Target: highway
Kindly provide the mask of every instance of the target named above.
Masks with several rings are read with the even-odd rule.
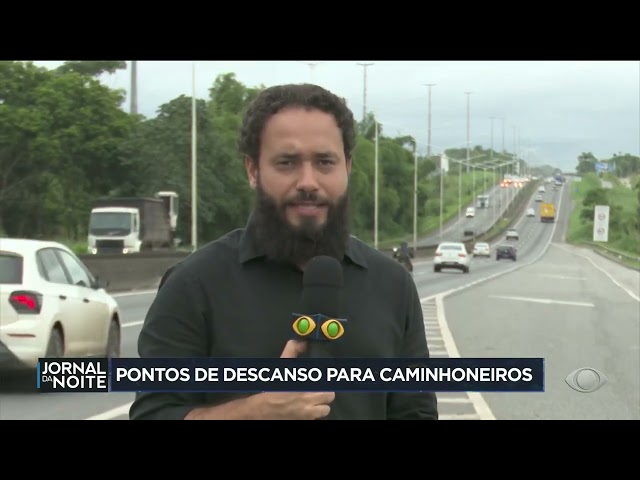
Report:
[[[430,351],[433,357],[462,356],[531,356],[547,358],[548,394],[519,394],[517,403],[505,394],[438,394],[441,417],[445,419],[542,418],[638,418],[638,354],[638,303],[589,262],[562,249],[570,247],[561,244],[565,233],[570,201],[567,185],[557,191],[548,190],[544,199],[556,203],[560,220],[554,224],[541,224],[538,218],[521,217],[516,226],[520,234],[520,241],[510,241],[518,250],[518,261],[473,258],[469,275],[454,271],[434,272],[431,261],[416,263],[413,276],[421,296]],[[30,378],[0,385],[0,419],[128,419],[128,409],[133,397],[132,393],[38,395],[35,391],[35,379]],[[137,357],[136,342],[144,316],[154,297],[154,291],[114,295],[121,306],[123,318],[122,357]],[[564,382],[566,375],[582,365],[594,367],[607,374],[612,386],[594,394],[580,394],[571,390]],[[551,299],[574,303],[549,305],[512,298]],[[493,244],[504,242],[503,237]]]
[[[471,203],[462,206],[461,216],[453,219],[443,225],[443,238],[451,239],[459,242],[463,237],[464,230],[469,229],[478,232],[484,232],[498,220],[518,191],[516,187],[503,188],[499,185],[495,185],[487,191],[479,194],[489,195],[492,202],[490,208],[475,208],[475,218],[466,218],[465,214],[467,207],[476,207],[476,199]],[[438,244],[441,240],[439,230],[426,237],[419,239],[417,243],[418,248]]]

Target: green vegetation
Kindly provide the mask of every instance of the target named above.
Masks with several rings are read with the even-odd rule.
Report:
[[[612,182],[614,186],[610,189],[602,188],[601,179],[596,173],[588,173],[582,177],[582,181],[572,182],[571,196],[574,203],[574,207],[571,215],[567,237],[568,242],[578,244],[586,244],[604,251],[615,253],[614,257],[623,261],[625,256],[640,258],[640,187],[631,189],[623,185]],[[593,236],[593,218],[595,205],[610,205],[609,240],[606,244],[592,242]],[[635,266],[640,266],[637,261],[631,261],[625,260],[625,263]],[[617,255],[623,256],[621,260]]]
[[[185,245],[191,244],[191,98],[182,95],[160,106],[154,118],[129,114],[123,108],[125,91],[110,89],[97,78],[128,67],[124,61],[67,62],[53,71],[27,62],[1,61],[0,67],[0,231],[9,236],[61,240],[78,252],[86,252],[86,232],[91,201],[100,196],[151,196],[159,190],[175,190],[180,196],[177,235]],[[243,110],[264,86],[245,86],[231,73],[225,73],[213,80],[207,97],[196,101],[198,177],[198,241],[201,245],[245,224],[253,202],[242,160],[235,145]],[[410,237],[413,231],[414,141],[411,137],[386,136],[383,125],[379,137],[379,242],[387,242]],[[373,240],[374,218],[374,117],[371,113],[360,125],[350,182],[354,234],[369,242]],[[440,197],[439,157],[418,157],[418,229],[421,236],[439,229]],[[462,204],[466,203],[494,183],[493,172],[476,171],[474,193],[473,176],[462,168],[462,177],[458,178],[458,165],[454,162],[444,180],[444,222],[458,215],[458,186],[460,181]],[[479,163],[491,157],[512,158],[475,146],[470,156],[472,162]],[[466,159],[466,150],[460,149],[445,152],[452,159]],[[504,171],[496,173],[496,182],[503,175]]]

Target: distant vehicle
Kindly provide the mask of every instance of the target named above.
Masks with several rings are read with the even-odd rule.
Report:
[[[519,235],[516,229],[515,228],[511,228],[506,231],[506,239],[508,240],[512,239],[515,240],[519,240]]]
[[[147,250],[166,249],[173,248],[176,244],[175,233],[177,225],[178,209],[178,194],[174,192],[158,192],[154,198],[136,197],[106,198],[97,199],[93,203],[89,222],[88,245],[88,252],[92,254],[128,254]]]
[[[546,190],[544,186],[540,186],[538,189],[538,192],[541,193],[545,193],[546,191]]]
[[[528,208],[527,213],[526,211],[526,216],[529,217],[535,217],[535,209],[533,208]]]
[[[540,206],[540,219],[542,223],[553,223],[555,220],[555,207],[553,203],[542,203]]]
[[[489,208],[490,206],[490,199],[489,195],[480,195],[478,196],[477,197],[477,208]]]
[[[535,201],[538,202],[542,202],[543,200],[543,199],[542,195],[539,195],[539,194],[535,196]]]
[[[480,242],[479,242],[474,245],[473,256],[474,258],[480,256],[484,256],[489,257],[491,256],[490,247],[488,243]]]
[[[438,245],[434,258],[434,272],[439,272],[444,268],[458,269],[463,271],[463,273],[469,273],[470,269],[470,257],[464,244],[460,242],[444,242]]]
[[[505,259],[511,259],[515,262],[517,259],[517,252],[516,248],[510,245],[499,245],[496,249],[496,260]]]
[[[466,211],[466,216],[467,218],[471,218],[475,217],[475,209],[472,207],[468,207]]]
[[[50,357],[116,357],[120,356],[121,338],[120,315],[117,302],[103,289],[107,286],[94,277],[78,257],[68,247],[55,242],[24,239],[2,238],[0,242],[0,370],[19,370],[36,368],[39,358]]]

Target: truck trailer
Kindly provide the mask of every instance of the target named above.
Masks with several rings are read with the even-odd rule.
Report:
[[[129,254],[143,251],[172,249],[175,245],[175,234],[177,223],[177,192],[159,192],[153,197],[120,197],[96,199],[92,205],[90,216],[88,234],[88,251],[92,254]]]

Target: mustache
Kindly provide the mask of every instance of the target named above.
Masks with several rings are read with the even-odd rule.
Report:
[[[303,204],[320,206],[321,205],[328,205],[332,203],[329,200],[319,195],[315,192],[302,191],[298,191],[294,197],[287,199],[283,202],[285,206],[292,205]]]

